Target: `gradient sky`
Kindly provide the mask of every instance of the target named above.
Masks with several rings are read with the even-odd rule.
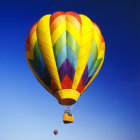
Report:
[[[68,1],[64,0],[37,0],[22,0],[18,1],[14,0],[10,1],[0,1],[0,81],[0,140],[81,140],[140,140],[140,44],[140,0],[109,0],[111,1],[103,0],[91,0],[80,1],[72,0]],[[85,92],[80,98],[73,108],[73,112],[75,120],[74,124],[64,125],[62,119],[64,109],[37,81],[29,68],[25,58],[25,39],[29,32],[32,25],[40,19],[43,15],[52,13],[56,11],[74,11],[78,13],[84,14],[97,24],[100,28],[106,44],[106,51],[105,60],[102,68],[97,77]],[[59,133],[56,137],[52,133],[54,129],[58,129]]]

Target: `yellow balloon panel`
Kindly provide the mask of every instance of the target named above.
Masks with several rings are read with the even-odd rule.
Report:
[[[79,82],[84,70],[87,63],[87,61],[89,57],[91,51],[94,37],[93,34],[94,34],[93,25],[90,19],[87,17],[83,15],[80,15],[82,23],[82,36],[80,48],[78,60],[75,74],[73,84],[72,89],[76,89],[79,83]],[[82,64],[82,68],[81,66]]]
[[[37,27],[37,35],[39,47],[42,54],[42,56],[47,67],[49,73],[51,77],[54,81],[58,81],[54,83],[56,84],[55,85],[58,89],[59,91],[61,88],[61,86],[59,78],[57,69],[56,64],[54,60],[55,60],[52,46],[50,32],[49,23],[50,19],[50,15],[47,15],[40,19],[40,20]],[[52,59],[51,61],[49,60]]]

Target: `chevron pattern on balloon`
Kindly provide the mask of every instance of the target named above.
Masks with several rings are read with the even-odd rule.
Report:
[[[80,17],[78,14],[71,12],[64,13],[62,12],[57,12],[57,14],[55,13],[51,16],[50,21],[50,29],[53,47],[54,54],[58,71],[61,84],[63,88],[72,88],[72,81],[73,81],[77,63],[79,51],[80,47],[79,48],[81,36],[81,22]],[[63,28],[62,26],[63,24]],[[53,37],[54,36],[56,37]]]
[[[88,61],[82,76],[78,86],[77,88],[77,92],[78,91],[81,93],[85,87],[87,85],[94,75],[99,67],[103,59],[104,55],[105,48],[104,45],[104,40],[102,40],[102,42],[101,46],[102,46],[99,51],[98,53],[98,47],[96,41],[94,40],[92,48],[90,55],[88,59]]]

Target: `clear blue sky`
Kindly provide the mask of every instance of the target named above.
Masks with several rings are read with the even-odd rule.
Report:
[[[97,1],[91,0],[80,1],[72,0],[68,1],[64,0],[47,0],[30,0],[32,1],[24,0],[19,1],[14,0],[10,1],[0,1],[0,140],[80,140],[140,140],[140,26],[140,0],[95,0]],[[29,68],[25,58],[25,40],[32,25],[40,19],[43,15],[55,12],[56,11],[73,11],[87,15],[93,21],[100,27],[106,43],[106,57],[102,68],[97,77],[86,91],[80,98],[73,109],[75,120],[74,124],[66,125],[62,124],[62,117],[64,109],[37,81]],[[59,135],[54,136],[52,132],[55,128],[59,130]]]

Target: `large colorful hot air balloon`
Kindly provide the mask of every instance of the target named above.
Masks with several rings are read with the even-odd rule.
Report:
[[[31,29],[29,34],[26,39],[26,43],[25,47],[26,53],[26,58],[29,65],[31,69],[35,76],[42,85],[56,98],[61,105],[70,105],[74,104],[94,79],[98,73],[102,65],[104,60],[105,50],[105,43],[102,35],[97,25],[93,22],[86,16],[69,11],[70,12],[56,12],[51,15],[46,15],[41,18]]]

